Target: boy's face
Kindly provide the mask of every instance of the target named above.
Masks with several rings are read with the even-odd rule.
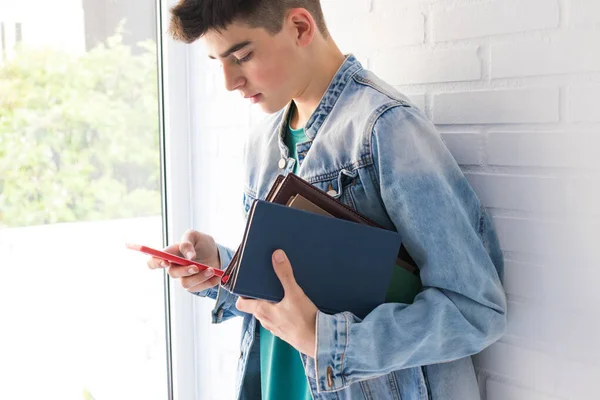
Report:
[[[294,31],[285,25],[278,34],[272,35],[262,28],[252,28],[242,23],[233,23],[227,29],[220,32],[213,30],[206,33],[201,39],[208,52],[210,58],[217,60],[221,65],[226,89],[230,91],[236,90],[251,102],[259,105],[266,113],[274,113],[285,107],[288,102],[300,92],[302,78],[307,73],[302,71],[298,48],[295,40]]]

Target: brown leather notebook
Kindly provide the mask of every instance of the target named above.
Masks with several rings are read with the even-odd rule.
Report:
[[[277,177],[265,199],[266,201],[284,205],[288,205],[298,195],[318,208],[334,217],[360,223],[366,224],[383,229],[379,224],[360,214],[331,196],[294,174],[280,175]],[[416,264],[402,244],[395,264],[415,275],[419,276],[419,270]],[[225,271],[224,276],[232,275],[237,267],[240,248],[238,248]],[[227,287],[226,282],[222,286]]]

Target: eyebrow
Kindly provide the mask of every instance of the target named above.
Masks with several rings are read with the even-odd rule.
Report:
[[[221,58],[225,58],[229,56],[231,54],[242,49],[252,43],[250,42],[252,41],[245,41],[236,44],[232,46],[226,51],[218,56]],[[214,59],[215,59],[215,57],[210,55],[209,54],[209,58]]]

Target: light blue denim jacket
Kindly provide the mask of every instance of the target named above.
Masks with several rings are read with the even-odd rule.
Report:
[[[412,399],[472,400],[480,397],[471,357],[500,338],[506,328],[506,300],[502,286],[503,258],[491,220],[430,121],[404,96],[361,66],[354,56],[348,55],[304,129],[310,142],[298,145],[300,176],[385,227],[400,232],[405,246],[420,268],[423,289],[412,304],[389,303],[379,306],[362,320],[348,312],[331,315],[319,312],[316,321],[317,343],[316,358],[302,357],[314,399]],[[292,172],[294,163],[283,140],[289,107],[271,116],[253,132],[246,143],[244,160],[246,169],[243,203],[246,213],[254,199],[264,199],[277,175]],[[212,322],[219,323],[236,315],[244,317],[237,381],[238,399],[260,400],[260,378],[259,331],[256,319],[251,315],[240,313],[235,306],[236,297],[225,290],[213,288],[197,294],[217,299]],[[219,244],[222,267],[227,265],[234,253]],[[334,251],[352,251],[352,242],[347,248]]]

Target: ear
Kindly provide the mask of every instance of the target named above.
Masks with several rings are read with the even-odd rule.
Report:
[[[309,45],[312,41],[316,33],[317,27],[315,21],[310,12],[303,8],[295,8],[289,10],[286,19],[294,33],[297,44],[302,47]]]

